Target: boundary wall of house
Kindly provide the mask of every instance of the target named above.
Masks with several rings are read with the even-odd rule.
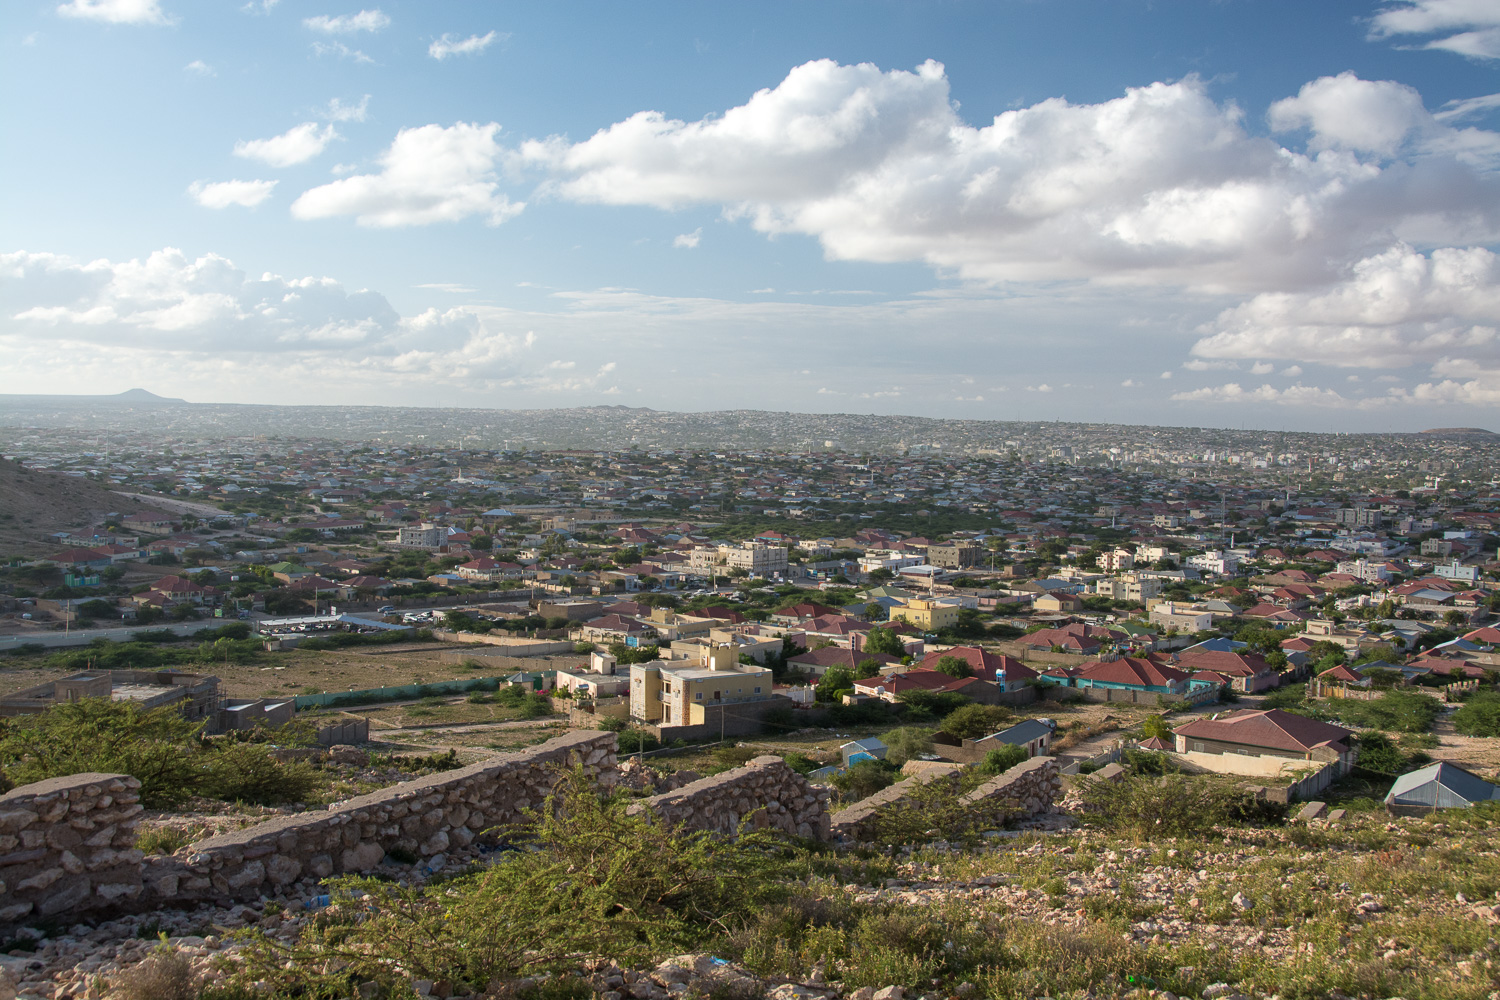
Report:
[[[676,789],[643,800],[629,807],[632,814],[651,812],[666,823],[733,836],[745,822],[754,829],[772,828],[794,836],[823,841],[829,840],[828,790],[814,785],[775,755],[758,756],[741,767],[697,780]]]
[[[552,641],[486,633],[458,632],[441,629],[433,629],[433,636],[443,642],[493,646],[506,651],[507,655],[519,658],[526,658],[573,653],[574,643],[570,640]]]
[[[764,728],[763,718],[766,714],[779,709],[794,710],[796,705],[789,699],[778,694],[769,698],[757,701],[702,706],[705,722],[701,724],[673,725],[648,724],[642,727],[663,742],[679,739],[689,740],[716,739],[726,736],[759,735]],[[799,722],[799,727],[811,723]]]
[[[1024,819],[1050,812],[1063,786],[1056,758],[1038,756],[1018,764],[963,795],[959,801],[974,824],[997,825],[1011,820]],[[910,807],[912,794],[925,785],[940,784],[957,790],[963,771],[957,769],[944,773],[920,773],[888,787],[833,815],[829,820],[832,838],[853,841],[868,839],[878,822],[885,816]]]
[[[110,907],[142,895],[141,852],[135,848],[137,816],[143,811],[138,802],[140,782],[133,777],[98,773],[83,773],[22,786],[0,798],[0,925],[13,925],[26,919],[56,920],[71,919],[73,914]]]
[[[294,703],[298,711],[351,704],[359,704],[466,693],[475,690],[496,691],[504,679],[497,677],[478,677],[426,683],[295,696]]]
[[[340,745],[350,745],[368,742],[370,722],[368,718],[352,718],[321,726],[318,730],[316,736],[318,743],[325,747]]]

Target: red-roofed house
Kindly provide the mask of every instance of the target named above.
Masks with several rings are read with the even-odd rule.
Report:
[[[976,677],[956,678],[934,670],[915,669],[908,671],[855,681],[854,692],[890,702],[897,702],[902,694],[912,691],[952,692],[964,695],[981,704],[993,704],[997,702],[1000,691],[996,685]]]
[[[1209,719],[1197,719],[1173,730],[1178,752],[1231,753],[1320,761],[1340,761],[1346,770],[1352,765],[1354,755],[1347,740],[1356,734],[1351,730],[1280,710],[1256,710],[1247,709],[1228,713]]]
[[[1143,691],[1181,696],[1187,693],[1190,678],[1186,672],[1167,665],[1154,663],[1145,658],[1125,657],[1116,660],[1090,664],[1080,669],[1075,679],[1075,686],[1082,689],[1093,688]]]
[[[1037,677],[1036,672],[1015,658],[970,646],[956,646],[949,649],[929,652],[917,667],[924,670],[934,670],[938,662],[947,656],[965,660],[981,679],[995,683],[1001,692],[1020,689],[1027,681]]]
[[[882,666],[900,663],[900,659],[887,654],[858,652],[850,648],[835,646],[829,646],[807,652],[788,658],[787,664],[810,676],[820,677],[834,667],[843,667],[853,672],[859,664],[866,660],[873,659]]]
[[[1232,678],[1231,687],[1238,692],[1251,693],[1277,687],[1280,681],[1278,673],[1268,665],[1264,658],[1256,654],[1223,650],[1189,651],[1178,656],[1176,665],[1189,672],[1210,671]]]

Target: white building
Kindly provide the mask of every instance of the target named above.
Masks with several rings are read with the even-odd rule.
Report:
[[[1238,571],[1240,561],[1238,556],[1231,552],[1220,550],[1211,550],[1198,555],[1190,556],[1185,561],[1186,565],[1200,570],[1221,575],[1232,575]]]

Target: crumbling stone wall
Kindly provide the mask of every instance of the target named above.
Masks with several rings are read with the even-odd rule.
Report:
[[[745,819],[756,828],[773,828],[795,836],[826,841],[829,836],[828,791],[813,784],[776,756],[759,756],[743,766],[689,783],[681,787],[640,801],[630,808],[633,813],[651,811],[665,822],[730,835],[736,833]]]
[[[147,897],[159,906],[202,900],[252,899],[309,876],[321,878],[339,873],[363,871],[378,866],[390,850],[400,849],[428,858],[471,844],[488,830],[522,821],[526,809],[539,805],[556,785],[559,767],[580,766],[601,785],[614,783],[617,744],[613,733],[577,731],[550,740],[538,746],[408,782],[329,806],[328,810],[280,817],[252,827],[199,841],[169,858],[151,860],[143,873]]]
[[[980,825],[1025,819],[1054,811],[1054,803],[1063,788],[1056,758],[1038,756],[1031,758],[986,781],[960,797],[959,803],[972,822]],[[834,814],[830,821],[832,836],[837,839],[858,841],[867,838],[878,819],[887,812],[907,807],[909,798],[918,788],[937,783],[956,789],[960,786],[962,771],[920,773],[888,787]]]
[[[0,797],[0,925],[12,925],[28,919],[69,919],[72,915],[119,906],[142,895],[141,854],[135,847],[140,782],[131,776],[85,773],[26,785]]]

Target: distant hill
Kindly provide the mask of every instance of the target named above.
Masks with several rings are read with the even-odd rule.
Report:
[[[1448,437],[1471,437],[1475,436],[1490,437],[1497,437],[1495,433],[1486,429],[1469,427],[1461,427],[1459,428],[1438,428],[1426,430],[1419,432],[1424,435]]]
[[[78,406],[141,405],[186,405],[185,400],[160,396],[142,388],[134,388],[117,394],[84,395],[0,394],[0,402],[18,405]]]
[[[19,463],[0,459],[0,554],[42,555],[61,547],[47,538],[52,532],[88,528],[101,522],[106,514],[116,512],[123,514],[137,513],[146,508],[90,480],[42,470],[28,470]]]

